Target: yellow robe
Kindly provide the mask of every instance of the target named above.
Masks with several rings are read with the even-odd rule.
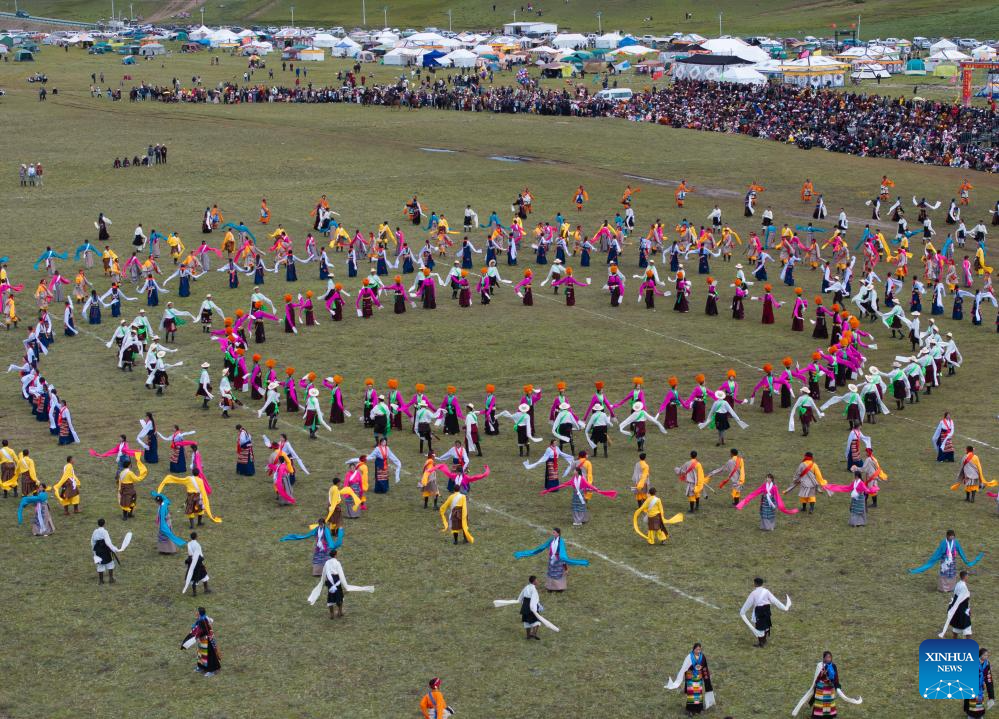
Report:
[[[68,500],[64,500],[61,494],[61,489],[67,482],[71,480],[75,481],[78,492],[81,484],[75,473],[75,469],[71,463],[67,463],[64,467],[63,472],[61,477],[53,487],[53,492],[56,498],[63,507],[80,505],[80,495],[78,494]]]
[[[463,494],[456,491],[447,498],[439,510],[443,525],[443,532],[448,532],[450,524],[449,520],[451,508],[461,507],[461,517],[462,527],[461,531],[465,539],[470,543],[474,543],[474,539],[469,531],[468,526],[467,497]],[[457,534],[456,530],[453,533]]]

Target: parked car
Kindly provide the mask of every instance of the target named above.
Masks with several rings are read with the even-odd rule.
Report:
[[[629,88],[606,88],[608,89],[603,89],[596,93],[596,97],[600,99],[616,101],[621,102],[625,102],[631,99],[634,95],[633,91]]]
[[[29,13],[23,10],[17,10],[15,14],[16,17],[21,18],[28,18],[30,17]]]
[[[977,47],[979,43],[976,39],[972,38],[962,38],[955,41],[959,48],[970,49]]]
[[[923,50],[927,50],[931,47],[931,43],[929,39],[925,37],[917,36],[912,39],[913,46],[918,49]]]

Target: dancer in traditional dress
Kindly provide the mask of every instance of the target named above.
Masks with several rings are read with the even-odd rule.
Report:
[[[76,473],[72,456],[67,456],[65,465],[61,476],[52,489],[56,498],[64,509],[64,515],[69,517],[71,505],[75,514],[80,513],[80,481]]]
[[[954,452],[953,439],[955,435],[955,427],[954,422],[949,412],[945,412],[934,433],[932,440],[934,447],[937,451],[937,462],[954,462]]]
[[[198,650],[196,671],[206,677],[214,676],[221,668],[221,659],[214,632],[213,619],[208,616],[205,608],[199,606],[197,618],[192,627],[190,632],[181,643],[182,649],[197,645]],[[261,222],[266,224],[266,220],[261,216]],[[262,210],[266,210],[265,205]]]
[[[650,487],[645,498],[639,505],[633,515],[633,530],[651,545],[656,543],[665,544],[670,536],[666,525],[681,523],[683,519],[683,513],[678,513],[669,519],[665,518],[663,501],[657,496],[657,491],[656,487]],[[645,514],[647,531],[643,532],[640,527],[639,518]]]
[[[567,576],[569,566],[588,566],[590,561],[583,559],[575,559],[568,556],[565,547],[565,542],[562,537],[560,528],[555,527],[552,531],[552,536],[534,549],[515,552],[514,557],[518,559],[537,555],[547,550],[547,567],[545,589],[549,592],[564,592],[567,588]]]
[[[825,489],[827,483],[811,452],[805,452],[802,462],[798,466],[791,484],[783,493],[785,494],[796,486],[798,487],[798,495],[801,506],[801,511],[813,515],[815,506],[817,490],[821,488]],[[831,494],[827,489],[827,494]]]
[[[965,501],[974,503],[976,495],[982,486],[993,487],[999,484],[999,480],[987,480],[984,474],[980,460],[975,452],[974,447],[969,445],[966,449],[966,453],[960,465],[957,477],[957,482],[951,486],[952,491],[963,487],[965,494]]]
[[[761,648],[765,647],[772,631],[771,605],[775,605],[784,612],[789,611],[791,607],[791,598],[786,595],[786,603],[782,603],[765,585],[763,578],[757,577],[754,580],[754,589],[748,596],[740,610],[740,616],[757,639],[757,647]]]
[[[555,492],[562,488],[571,487],[571,505],[573,525],[578,528],[589,521],[588,501],[591,494],[596,493],[612,499],[616,497],[617,492],[613,490],[600,490],[592,484],[582,466],[583,462],[574,465],[574,476],[567,481],[548,489],[542,490],[541,495]],[[586,456],[585,452],[580,452],[580,460],[585,460]]]
[[[188,586],[192,591],[192,596],[197,596],[197,584],[203,584],[204,594],[210,594],[211,590],[208,583],[209,579],[201,545],[197,540],[198,536],[197,532],[191,532],[187,547],[188,556],[184,563],[188,568],[185,578],[185,583],[182,593],[186,593]]]
[[[727,399],[727,394],[723,390],[719,390],[714,393],[714,402],[705,421],[698,425],[699,429],[712,428],[718,432],[718,440],[715,446],[721,446],[725,444],[725,433],[730,427],[730,417],[743,429],[748,428],[748,424],[742,421],[736,413],[733,406]]]
[[[954,530],[947,530],[945,539],[942,540],[927,562],[919,567],[908,570],[913,574],[919,574],[931,569],[939,560],[938,591],[945,593],[953,591],[957,577],[956,562],[958,557],[970,568],[979,563],[984,556],[984,552],[980,552],[972,561],[968,560]]]
[[[49,495],[49,487],[44,483],[37,483],[30,494],[24,494],[19,503],[17,511],[17,521],[20,526],[23,522],[23,512],[25,508],[32,507],[31,526],[32,536],[49,536],[55,532],[48,503]]]
[[[445,501],[441,506],[439,511],[443,526],[443,532],[451,532],[454,545],[458,544],[459,534],[463,537],[465,544],[474,543],[474,538],[470,533],[468,526],[468,500],[467,495],[456,489]],[[439,470],[441,465],[436,466]]]
[[[798,513],[799,509],[787,509],[784,504],[779,490],[772,474],[768,473],[763,484],[735,505],[736,509],[741,510],[751,502],[755,497],[760,496],[760,530],[765,531],[773,531],[776,527],[776,510],[789,515]]]
[[[708,480],[704,474],[702,465],[698,459],[698,451],[691,451],[689,460],[682,465],[674,468],[679,481],[685,484],[685,495],[688,501],[690,514],[699,509],[701,494]]]
[[[715,700],[711,673],[708,668],[708,664],[700,643],[695,643],[690,652],[686,655],[680,668],[675,678],[670,678],[664,688],[674,690],[682,687],[685,697],[685,704],[684,709],[688,717],[699,714],[715,705]]]
[[[524,459],[523,465],[525,469],[531,469],[544,463],[545,467],[545,472],[543,481],[544,489],[554,489],[559,483],[559,459],[564,460],[566,469],[561,473],[563,477],[568,475],[572,470],[574,460],[573,456],[564,452],[561,448],[556,446],[557,439],[553,439],[542,455],[534,463]]]
[[[724,474],[725,478],[720,483],[718,487],[719,490],[724,488],[726,484],[731,484],[730,494],[733,506],[738,505],[741,495],[741,490],[745,483],[745,462],[738,449],[734,448],[730,450],[730,459],[722,466],[708,473],[707,477],[710,478],[717,474]]]
[[[835,717],[839,716],[836,704],[837,697],[849,703],[858,705],[862,703],[862,697],[854,699],[844,694],[841,688],[841,678],[837,666],[833,663],[831,652],[827,651],[823,653],[822,660],[817,664],[811,687],[802,697],[792,712],[792,717],[796,717],[806,703],[811,707],[810,717]]]
[[[423,719],[447,719],[453,715],[454,711],[448,706],[440,690],[441,680],[435,677],[429,681],[429,692],[421,697],[420,708]],[[466,223],[469,221],[468,216],[469,209],[466,209]]]
[[[105,584],[104,574],[107,573],[109,583],[115,583],[114,572],[118,562],[117,555],[125,550],[130,542],[132,536],[131,532],[126,533],[120,548],[115,546],[112,542],[108,531],[105,526],[105,521],[102,517],[97,523],[97,527],[91,535],[91,549],[99,580],[99,584]]]
[[[979,651],[978,684],[978,690],[975,697],[964,699],[963,710],[970,719],[980,719],[985,716],[986,711],[995,705],[995,694],[990,662],[990,653],[988,649],[980,646]]]
[[[958,575],[959,579],[954,587],[943,630],[937,636],[942,639],[950,630],[952,639],[967,638],[972,636],[970,599],[971,595],[966,581],[969,575],[968,570],[961,570]]]

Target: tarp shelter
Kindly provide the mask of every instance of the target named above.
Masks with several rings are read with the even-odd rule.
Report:
[[[939,77],[955,77],[958,73],[958,67],[953,64],[948,64],[940,64],[935,67],[932,72],[933,75]]]
[[[345,38],[339,42],[332,48],[331,53],[332,57],[349,57],[354,58],[361,52],[362,46],[349,38]]]
[[[973,59],[970,56],[957,50],[941,50],[930,55],[926,60],[926,65],[927,69],[934,69],[941,65],[955,65],[960,62]]]
[[[703,41],[699,43],[702,48],[712,54],[738,57],[752,63],[763,62],[770,58],[768,53],[760,48],[749,44],[737,38],[718,38]]]
[[[717,81],[721,75],[727,68],[748,65],[746,61],[738,57],[732,56],[698,54],[678,59],[673,66],[673,77],[678,80]]]
[[[431,50],[423,53],[420,59],[420,64],[424,67],[436,67],[446,65],[440,61],[447,54],[439,50]]]
[[[123,65],[135,65],[136,61],[135,56],[130,56],[123,57],[122,62]]]
[[[323,49],[319,48],[307,48],[299,50],[298,57],[299,61],[312,62],[323,62],[325,59],[325,53]]]
[[[478,57],[474,52],[462,49],[458,49],[446,55],[441,59],[442,63],[458,68],[473,68]]]
[[[929,49],[930,53],[933,54],[945,50],[956,50],[958,45],[944,38],[932,44]]]
[[[184,43],[181,47],[181,53],[192,53],[200,51],[204,46],[199,43],[193,42]]]
[[[904,74],[909,75],[926,75],[926,67],[924,61],[921,59],[916,58],[914,59],[910,59],[906,64]]]
[[[990,74],[989,81],[979,91],[975,93],[975,97],[982,97],[990,99],[999,99],[999,77]]]
[[[14,62],[34,62],[34,57],[32,52],[28,50],[22,49],[18,49],[14,54]]]
[[[581,34],[573,34],[562,34],[555,37],[552,44],[555,48],[562,49],[572,49],[586,47],[588,43],[587,38]]]
[[[766,76],[748,66],[734,66],[732,67],[726,67],[719,75],[717,79],[721,82],[745,85],[761,85],[766,84],[767,80]]]
[[[150,57],[162,55],[166,54],[166,49],[162,44],[156,43],[149,43],[141,46],[139,49],[139,55],[145,57]]]

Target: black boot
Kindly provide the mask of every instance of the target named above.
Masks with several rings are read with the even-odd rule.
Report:
[[[103,572],[98,572],[99,581],[99,585],[103,585],[105,584]]]
[[[453,533],[453,541],[454,545],[457,545],[458,543],[458,535],[457,533]]]
[[[199,514],[197,518],[197,525],[202,527],[203,523],[203,516]]]
[[[115,577],[114,579],[113,569],[109,569],[108,571],[109,579],[109,583],[115,583]]]
[[[698,497],[695,501],[695,511],[698,510],[699,510],[699,506],[700,500]]]
[[[429,497],[424,497],[424,507],[425,509],[428,508],[429,504]]]
[[[122,510],[122,514],[123,520],[124,521],[128,520],[129,516],[129,514],[127,510]]]
[[[809,514],[814,514],[815,503],[813,503],[815,502],[809,503]]]
[[[689,508],[688,513],[693,513],[695,510],[695,501],[690,501],[689,504]]]

